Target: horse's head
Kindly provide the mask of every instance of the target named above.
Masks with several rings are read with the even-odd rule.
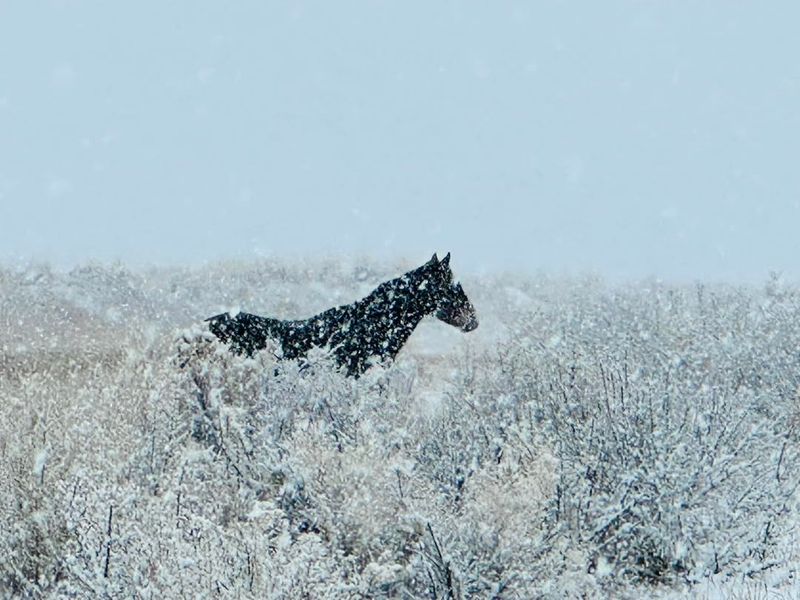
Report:
[[[457,327],[466,332],[472,331],[478,327],[478,321],[474,307],[464,292],[460,282],[453,283],[453,276],[449,265],[450,255],[449,252],[446,257],[439,262],[436,253],[426,266],[432,274],[431,281],[434,293],[433,298],[436,303],[435,316],[442,321],[453,326]]]

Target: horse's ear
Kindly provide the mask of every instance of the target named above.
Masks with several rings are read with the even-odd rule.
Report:
[[[445,268],[449,266],[450,257],[450,253],[448,252],[445,258],[441,260],[440,265],[441,266]]]
[[[432,257],[428,263],[426,263],[430,265],[433,264],[437,264],[439,261],[436,253],[434,253]]]

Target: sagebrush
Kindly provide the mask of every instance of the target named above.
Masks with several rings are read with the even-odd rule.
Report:
[[[424,326],[389,368],[374,368],[357,382],[341,376],[320,351],[302,371],[291,361],[277,362],[268,350],[251,359],[235,357],[208,337],[198,323],[204,315],[245,305],[290,319],[357,296],[404,265],[355,267],[341,261],[307,265],[265,261],[254,264],[221,264],[193,270],[169,269],[132,271],[122,266],[88,266],[63,274],[43,266],[0,270],[0,403],[0,590],[7,597],[348,597],[508,598],[615,597],[684,593],[713,581],[748,581],[790,590],[797,575],[798,395],[800,372],[800,290],[772,278],[763,288],[730,286],[606,285],[599,281],[504,276],[468,281],[482,326],[469,338]]]

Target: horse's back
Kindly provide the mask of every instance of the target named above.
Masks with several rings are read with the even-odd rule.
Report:
[[[246,354],[251,356],[257,351],[265,348],[269,339],[277,339],[281,337],[282,322],[276,319],[241,312],[234,316],[229,313],[222,313],[206,319],[209,324],[209,330],[224,343],[229,344],[231,350],[238,354]]]

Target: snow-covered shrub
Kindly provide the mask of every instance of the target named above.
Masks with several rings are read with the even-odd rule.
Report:
[[[800,293],[773,278],[764,289],[645,284],[632,288],[589,282],[501,277],[469,285],[482,327],[466,337],[438,323],[420,327],[391,369],[374,368],[358,381],[342,377],[321,353],[306,365],[276,361],[269,351],[250,359],[236,357],[201,331],[199,318],[236,307],[281,317],[304,316],[367,293],[393,270],[373,264],[363,268],[332,262],[311,267],[268,260],[255,265],[221,264],[194,270],[129,271],[123,267],[93,266],[62,274],[45,267],[0,271],[0,597],[299,597],[332,598],[375,597],[488,598],[639,597],[671,592],[690,596],[712,581],[728,590],[733,581],[778,582],[791,591],[796,580],[800,361]]]
[[[780,563],[780,536],[796,519],[790,508],[797,491],[798,475],[789,465],[795,464],[799,455],[784,379],[796,380],[796,375],[776,374],[771,367],[754,372],[753,361],[783,360],[797,353],[792,347],[775,347],[767,336],[753,336],[745,321],[770,329],[783,326],[762,311],[752,316],[748,300],[739,293],[707,301],[699,290],[696,304],[673,290],[653,291],[649,303],[632,293],[597,298],[603,303],[574,311],[573,320],[546,338],[545,353],[511,347],[508,358],[511,389],[525,396],[536,429],[544,435],[558,460],[557,483],[545,526],[567,540],[566,547],[585,549],[588,570],[610,579],[655,582],[701,579],[715,573],[758,572]],[[533,337],[535,325],[519,327]],[[742,344],[723,340],[740,335]]]

